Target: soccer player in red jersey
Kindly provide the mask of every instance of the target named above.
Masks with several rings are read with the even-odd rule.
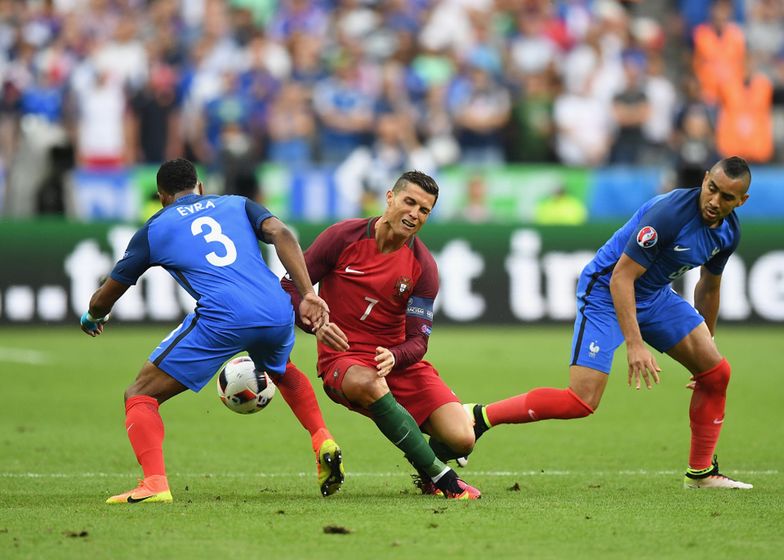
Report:
[[[318,373],[330,398],[348,408],[369,416],[388,439],[401,450],[418,471],[423,492],[459,499],[475,499],[481,496],[479,491],[458,478],[455,472],[438,459],[423,435],[423,431],[459,455],[469,453],[475,444],[472,424],[457,398],[430,363],[423,361],[432,327],[433,305],[439,287],[437,265],[423,242],[415,236],[427,220],[438,198],[438,186],[432,178],[420,172],[412,171],[403,174],[386,194],[387,207],[381,217],[345,220],[323,231],[304,254],[312,283],[320,283],[320,296],[330,305],[330,320],[315,331],[318,342]],[[299,296],[292,282],[285,277],[282,282],[297,308]],[[288,370],[299,370],[289,362]]]

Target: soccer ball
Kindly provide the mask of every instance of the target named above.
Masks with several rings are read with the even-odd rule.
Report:
[[[217,389],[219,397],[226,407],[239,414],[249,414],[257,412],[266,407],[275,394],[276,390],[275,386],[266,372],[256,371],[253,361],[247,356],[240,356],[229,361],[221,371],[217,379]]]

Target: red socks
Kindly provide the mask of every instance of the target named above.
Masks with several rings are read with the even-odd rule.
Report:
[[[694,470],[706,469],[711,467],[712,459],[724,419],[726,396],[726,390],[730,379],[731,369],[725,358],[720,363],[712,369],[695,376],[696,384],[691,400],[689,413],[691,430],[691,444],[689,460],[689,467]]]
[[[158,410],[159,405],[156,399],[149,396],[140,395],[129,398],[125,403],[126,415],[125,425],[128,437],[137,459],[143,470],[145,478],[154,475],[166,476],[162,447],[164,436],[164,426]]]
[[[272,374],[273,380],[284,399],[301,424],[311,435],[314,451],[318,451],[323,441],[332,437],[327,429],[314,392],[311,384],[305,375],[290,360],[287,364],[285,375]]]
[[[487,405],[485,409],[487,419],[492,427],[498,424],[512,424],[525,423],[548,419],[570,419],[588,416],[594,411],[570,389],[537,388],[526,393]]]

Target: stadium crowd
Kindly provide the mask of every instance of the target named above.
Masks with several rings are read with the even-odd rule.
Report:
[[[257,187],[254,171],[261,161],[289,166],[343,166],[362,176],[363,186],[387,189],[389,176],[412,167],[431,174],[452,163],[481,166],[520,162],[548,162],[591,167],[609,164],[668,165],[679,172],[676,184],[692,184],[719,156],[738,155],[758,164],[784,162],[784,127],[773,125],[784,113],[784,6],[779,0],[672,0],[661,2],[598,0],[195,0],[0,0],[0,192],[5,191],[5,212],[14,215],[62,211],[62,180],[72,168],[114,169],[184,156],[223,179],[223,191],[252,195]]]

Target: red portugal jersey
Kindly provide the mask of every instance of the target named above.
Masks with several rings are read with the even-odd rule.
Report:
[[[347,335],[350,347],[347,353],[363,355],[369,365],[373,366],[377,346],[382,346],[391,350],[395,357],[395,369],[403,368],[421,360],[427,349],[427,343],[432,327],[433,303],[438,290],[438,273],[435,261],[424,244],[416,237],[399,249],[390,253],[382,253],[378,249],[374,231],[377,218],[346,220],[332,226],[322,232],[304,254],[311,281],[319,284],[319,294],[330,306],[330,321],[336,323]],[[345,353],[337,352],[319,343],[319,373],[323,371],[321,365]],[[297,311],[300,298],[292,282],[284,277],[283,286],[291,295]]]

